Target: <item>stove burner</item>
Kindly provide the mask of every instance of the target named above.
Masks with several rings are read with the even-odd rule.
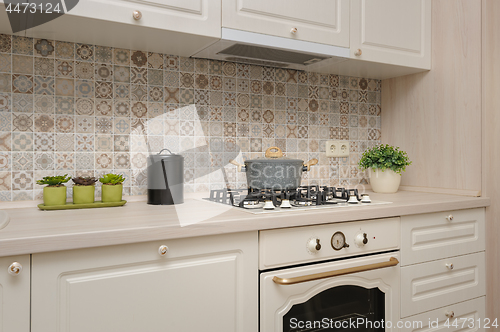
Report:
[[[267,189],[232,189],[226,188],[211,191],[210,196],[207,200],[249,209],[257,209],[261,208],[268,209],[274,209],[274,207],[291,208],[295,207],[316,206],[337,204],[342,206],[350,204],[365,203],[369,203],[369,197],[361,199],[357,189],[351,189],[314,185],[301,186],[296,189],[277,190]]]

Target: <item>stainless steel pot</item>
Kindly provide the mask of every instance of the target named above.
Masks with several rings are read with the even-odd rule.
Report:
[[[246,160],[243,165],[231,159],[230,162],[238,167],[238,171],[246,172],[248,187],[254,189],[272,189],[276,190],[295,189],[301,185],[302,171],[309,171],[310,167],[318,163],[318,159],[312,159],[305,164],[303,160],[297,159],[289,159],[283,156],[281,149],[277,147],[271,147],[266,150],[265,158]]]
[[[171,153],[169,149],[163,149],[158,154],[149,156],[147,160],[148,164],[147,170],[148,196],[147,204],[158,205],[170,205],[183,203],[184,199],[183,192],[184,181],[183,180],[184,172],[183,168],[184,160],[183,156]],[[160,154],[165,150],[169,152],[169,154]]]

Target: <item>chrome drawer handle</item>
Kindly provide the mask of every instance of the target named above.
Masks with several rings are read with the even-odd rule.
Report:
[[[368,271],[382,268],[395,266],[399,264],[398,258],[391,257],[388,262],[384,262],[365,265],[356,267],[337,270],[332,271],[313,274],[298,277],[290,278],[282,278],[274,276],[272,280],[276,283],[282,285],[289,285],[311,281],[333,277],[337,276],[350,274],[360,272]]]

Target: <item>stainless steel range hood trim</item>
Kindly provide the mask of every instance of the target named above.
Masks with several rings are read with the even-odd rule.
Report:
[[[312,54],[325,55],[346,58],[350,58],[350,52],[349,48],[346,48],[311,42],[268,35],[250,32],[227,28],[222,28],[221,39],[223,40],[256,45],[279,49],[283,49]]]
[[[279,37],[233,29],[226,28],[222,28],[221,33],[222,38],[204,49],[192,55],[191,57],[247,63],[275,67],[283,67],[291,69],[305,70],[315,67],[320,64],[328,66],[335,66],[340,63],[349,60],[351,51],[347,48],[287,38]],[[265,57],[261,58],[252,54],[245,55],[240,53],[236,56],[230,54],[225,54],[224,51],[233,46],[239,45],[257,46],[255,50],[258,48],[288,52],[291,57],[293,57],[293,53],[313,56],[324,60],[307,64],[300,64],[296,62],[289,62],[285,59]],[[272,52],[267,54],[274,54]]]

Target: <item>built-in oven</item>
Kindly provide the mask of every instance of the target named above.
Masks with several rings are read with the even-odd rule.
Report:
[[[399,317],[399,277],[399,218],[387,218],[352,222],[261,231],[259,248],[260,280],[260,332],[343,331],[394,331]]]

